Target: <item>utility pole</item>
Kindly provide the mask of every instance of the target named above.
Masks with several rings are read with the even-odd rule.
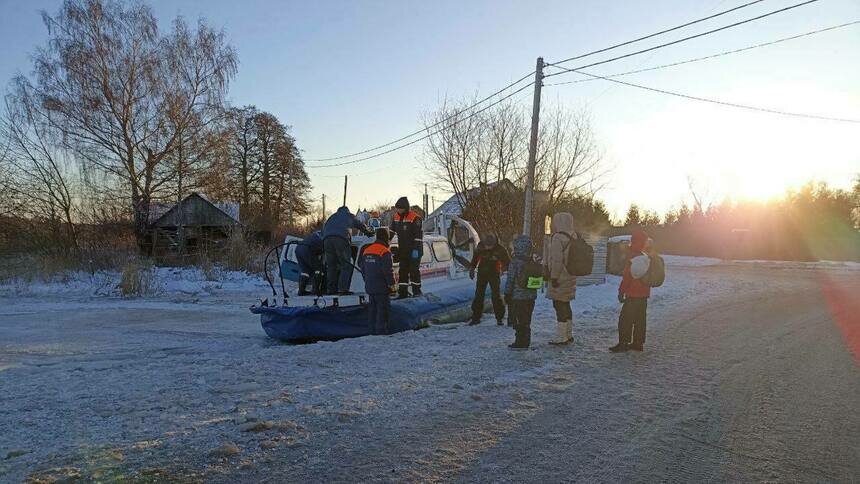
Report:
[[[538,57],[536,63],[534,87],[533,109],[529,149],[528,164],[525,191],[524,211],[523,220],[523,234],[530,235],[533,211],[534,183],[539,123],[541,94],[543,74],[544,62],[542,57]]]
[[[428,217],[426,216],[429,215],[429,202],[428,185],[425,183],[424,187],[425,189],[423,197],[423,209],[425,213],[424,217]]]
[[[322,219],[325,220],[326,202],[326,195],[324,194],[322,194]]]
[[[347,193],[348,175],[344,175],[344,186],[343,201],[343,205],[341,206],[346,206]]]

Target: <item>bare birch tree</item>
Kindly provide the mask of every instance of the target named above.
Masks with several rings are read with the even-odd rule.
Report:
[[[203,122],[223,100],[227,87],[237,68],[236,51],[226,43],[223,32],[214,31],[201,21],[193,31],[180,17],[174,21],[172,30],[166,36],[159,36],[157,22],[151,9],[141,4],[125,4],[111,0],[65,0],[56,16],[42,13],[50,38],[47,46],[39,50],[34,58],[37,81],[35,91],[43,106],[50,111],[53,126],[62,130],[66,144],[83,161],[119,178],[127,187],[134,216],[134,224],[139,246],[143,247],[151,201],[162,194],[163,188],[176,174],[168,161],[191,123]]]

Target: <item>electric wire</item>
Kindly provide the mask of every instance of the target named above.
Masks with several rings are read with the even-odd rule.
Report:
[[[572,57],[548,65],[555,65],[579,59],[628,45],[680,29],[692,25],[721,16],[764,1],[765,0],[757,0],[748,3],[695,20],[670,28],[611,46]]]
[[[610,78],[598,75],[580,71],[576,71],[577,73],[591,77],[631,87],[682,98],[715,104],[725,106],[795,117],[841,122],[854,123],[860,123],[860,119],[842,118],[813,114],[792,112],[735,103],[718,100],[660,89]]]
[[[740,21],[714,29],[644,49],[574,68],[569,68],[558,66],[558,63],[550,64],[550,66],[561,70],[561,71],[544,75],[543,78],[546,78],[571,72],[576,72],[580,69],[583,69],[600,65],[652,51],[715,33],[768,17],[780,13],[816,2],[819,0],[807,0],[807,1],[792,5],[776,10],[754,17]]]
[[[323,165],[307,166],[307,168],[327,168],[347,165],[356,163],[379,157],[412,145],[429,138],[443,131],[444,128],[429,133],[421,137],[382,152],[357,159],[348,161]],[[531,82],[504,96],[490,104],[460,119],[455,120],[452,125],[456,125],[481,113],[532,86],[535,82]],[[448,121],[462,114],[472,108],[474,104],[468,108],[463,109],[424,129],[422,132],[437,126],[443,122]]]
[[[809,36],[816,34],[860,24],[860,20],[850,22],[846,23],[779,39],[742,48],[717,53],[706,56],[645,68],[603,76],[607,78],[613,78],[646,72],[687,64],[720,57],[731,54],[743,52]],[[596,78],[581,79],[547,84],[543,87],[548,87],[600,80]]]
[[[306,162],[322,162],[339,160],[358,156],[378,150],[387,147],[405,140],[422,133],[439,125],[451,119],[447,118],[439,121],[433,125],[421,129],[384,144],[353,153],[332,157],[325,158],[305,159]],[[532,71],[511,83],[465,108],[467,110],[472,109],[489,100],[507,90],[515,86],[524,80],[534,75],[534,71]],[[321,165],[308,165],[308,167],[324,167]]]

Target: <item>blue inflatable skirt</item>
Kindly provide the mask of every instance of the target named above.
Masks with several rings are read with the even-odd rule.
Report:
[[[357,305],[356,306],[328,307],[305,306],[301,307],[265,307],[255,306],[250,308],[251,312],[260,315],[262,326],[267,335],[274,339],[293,342],[342,339],[369,335],[369,310],[367,306]],[[463,283],[456,286],[428,293],[419,297],[392,301],[389,326],[392,333],[418,329],[429,324],[438,324],[462,321],[470,316],[474,286],[470,283]]]

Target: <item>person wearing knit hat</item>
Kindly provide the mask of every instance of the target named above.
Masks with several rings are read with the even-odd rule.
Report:
[[[398,299],[407,298],[411,288],[412,296],[421,296],[421,286],[420,261],[423,255],[423,238],[422,221],[416,212],[412,210],[407,197],[401,197],[395,204],[395,212],[392,218],[391,228],[397,236],[399,259],[398,282]]]

